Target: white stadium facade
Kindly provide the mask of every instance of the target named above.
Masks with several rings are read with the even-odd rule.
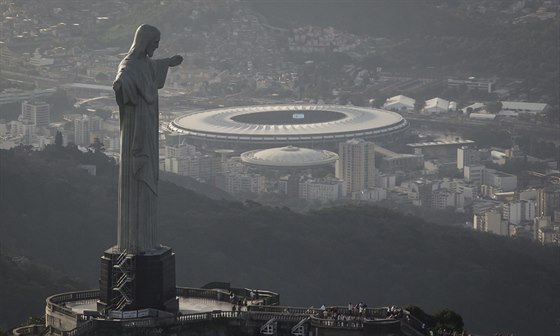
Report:
[[[227,148],[241,151],[260,148],[280,147],[289,145],[312,148],[335,148],[338,143],[355,138],[361,138],[369,140],[384,138],[397,134],[408,128],[408,122],[399,114],[379,109],[346,105],[304,105],[285,104],[281,105],[263,105],[221,108],[203,111],[185,115],[177,118],[169,124],[170,131],[184,135],[190,143],[208,149]]]

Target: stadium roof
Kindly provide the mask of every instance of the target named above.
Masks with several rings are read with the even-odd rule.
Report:
[[[202,111],[177,118],[169,126],[170,130],[191,136],[211,140],[266,142],[294,141],[298,142],[315,141],[327,141],[331,140],[342,141],[357,137],[376,137],[394,133],[403,130],[408,127],[408,123],[403,117],[396,113],[383,110],[363,107],[334,105],[260,105],[256,106],[233,107]],[[239,121],[241,116],[266,119],[266,115],[280,112],[287,113],[295,120],[282,123],[275,123]],[[306,122],[307,114],[313,113],[315,115],[323,113],[330,116],[336,115],[336,117],[323,122],[312,121]]]

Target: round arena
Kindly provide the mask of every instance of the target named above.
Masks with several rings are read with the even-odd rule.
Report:
[[[379,109],[353,106],[329,105],[264,105],[222,108],[203,111],[178,117],[170,123],[169,129],[174,132],[183,134],[188,138],[190,143],[206,148],[225,148],[239,150],[287,146],[291,145],[312,148],[334,148],[336,144],[354,138],[374,139],[383,138],[402,132],[408,127],[408,122],[399,114]]]

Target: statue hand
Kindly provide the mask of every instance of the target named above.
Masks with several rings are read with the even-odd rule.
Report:
[[[183,59],[183,57],[179,55],[175,55],[169,59],[169,65],[170,67],[174,67],[180,65],[182,63]]]

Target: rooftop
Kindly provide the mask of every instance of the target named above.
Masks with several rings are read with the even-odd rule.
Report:
[[[338,154],[325,150],[316,150],[291,146],[286,147],[273,148],[262,150],[255,150],[246,152],[241,155],[241,160],[246,163],[259,166],[278,167],[306,167],[324,165],[334,162],[338,159]]]
[[[469,140],[442,140],[438,141],[429,142],[415,143],[411,143],[406,145],[414,148],[419,147],[428,147],[435,146],[456,145],[462,145],[471,144],[475,143],[475,141]]]

